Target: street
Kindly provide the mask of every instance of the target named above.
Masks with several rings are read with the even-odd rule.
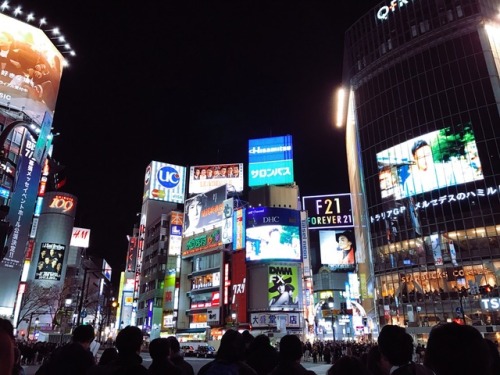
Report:
[[[332,366],[322,363],[302,362],[302,365],[308,369],[316,372],[317,375],[326,375],[327,370]],[[194,373],[197,374],[200,368],[205,364],[209,362],[214,359],[208,358],[209,359],[201,358],[195,358],[189,357],[185,360],[192,365],[194,369]],[[37,370],[40,366],[23,366],[26,375],[34,375]],[[141,353],[141,357],[143,358],[143,365],[148,368],[151,363],[151,359],[148,353]]]

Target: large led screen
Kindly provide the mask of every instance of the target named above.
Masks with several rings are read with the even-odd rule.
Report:
[[[174,165],[155,161],[152,161],[146,169],[144,183],[144,191],[143,202],[147,199],[165,201],[165,202],[184,203],[185,193],[186,168],[181,166]]]
[[[355,241],[353,232],[348,230],[344,231],[340,230],[335,231],[333,230],[319,230],[321,264],[328,266],[331,270],[338,271],[343,271],[341,270],[349,271],[355,269]]]
[[[483,174],[473,131],[470,123],[460,127],[460,131],[454,131],[449,127],[422,135],[411,139],[376,154],[379,171],[379,177],[382,199],[400,199],[431,191],[438,189],[483,179]]]
[[[232,164],[219,164],[195,166],[190,167],[189,186],[189,194],[195,194],[204,193],[220,186],[227,185],[228,187],[228,191],[242,192],[244,188],[243,171],[243,163],[234,163]]]
[[[203,194],[199,194],[186,200],[184,206],[184,228],[183,235],[188,236],[214,228],[218,228],[222,227],[224,216],[224,200],[226,200],[227,190],[225,185]]]
[[[251,187],[269,185],[289,184],[294,182],[293,156],[292,135],[249,140],[248,152],[249,156],[249,162],[248,185]]]
[[[43,31],[19,20],[0,14],[0,44],[1,48],[0,69],[0,104],[23,111],[40,124],[46,111],[53,112],[55,108],[64,61],[62,55]]]
[[[286,307],[299,307],[299,287],[298,266],[291,266],[273,265],[268,267],[268,293],[269,307],[271,310],[279,308],[280,309]]]
[[[284,208],[258,207],[248,209],[246,220],[247,224],[246,231],[246,261],[283,260],[301,261],[300,236],[300,211]]]
[[[47,243],[42,243],[41,246],[37,266],[35,273],[35,279],[44,280],[49,280],[58,281],[61,279],[61,275],[63,263],[64,258],[65,246],[61,244]]]

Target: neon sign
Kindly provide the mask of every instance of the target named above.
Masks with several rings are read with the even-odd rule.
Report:
[[[64,212],[70,211],[74,206],[74,202],[73,198],[69,197],[56,195],[53,199],[49,206],[51,208],[56,209],[60,209]]]
[[[401,8],[408,4],[409,0],[392,0],[389,4],[380,8],[377,13],[377,17],[378,19],[383,21],[388,19],[390,13],[395,13],[396,9]]]

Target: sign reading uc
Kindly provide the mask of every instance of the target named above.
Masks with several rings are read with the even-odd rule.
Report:
[[[165,166],[159,170],[157,174],[157,178],[160,184],[165,187],[168,188],[173,188],[177,186],[179,184],[180,178],[179,174],[176,169],[173,168],[169,166]]]

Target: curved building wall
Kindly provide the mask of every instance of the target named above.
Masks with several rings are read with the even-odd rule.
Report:
[[[499,99],[498,57],[496,39],[500,24],[494,25],[493,5],[500,5],[499,1],[449,1],[429,0],[409,3],[388,13],[385,19],[378,17],[386,3],[381,3],[352,26],[346,34],[345,65],[345,79],[351,88],[351,103],[356,137],[348,138],[349,147],[359,149],[359,155],[347,155],[351,159],[357,157],[364,171],[359,174],[367,212],[368,231],[375,276],[375,297],[380,325],[389,324],[407,325],[413,333],[425,333],[437,322],[465,319],[468,325],[500,325],[500,311],[490,303],[498,298],[500,274],[500,202]]]
[[[70,247],[71,236],[76,212],[77,198],[73,195],[67,193],[55,192],[49,192],[45,194],[43,202],[37,230],[36,241],[34,246],[33,261],[30,267],[28,276],[28,280],[33,280],[34,282],[52,286],[56,285],[63,286],[66,272],[66,268]]]

